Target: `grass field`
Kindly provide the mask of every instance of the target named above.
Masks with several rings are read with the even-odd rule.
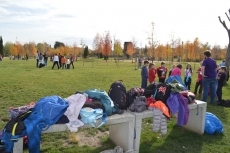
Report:
[[[51,68],[51,62],[48,63],[48,67],[42,68],[40,69],[35,67],[35,59],[30,59],[29,61],[19,60],[9,60],[8,58],[4,58],[0,65],[0,128],[2,129],[9,119],[8,116],[8,108],[12,106],[15,107],[26,105],[32,101],[36,102],[39,99],[45,96],[58,95],[64,98],[69,96],[77,91],[83,91],[92,88],[99,88],[108,91],[111,83],[116,80],[121,79],[123,80],[126,86],[127,90],[132,87],[139,86],[141,81],[140,74],[140,70],[135,70],[135,64],[130,62],[125,62],[121,61],[117,66],[113,60],[109,60],[108,65],[104,60],[84,61],[86,62],[80,61],[75,62],[75,69],[64,70],[55,68],[53,71]],[[223,122],[224,128],[224,133],[212,135],[205,134],[201,136],[186,130],[176,125],[175,119],[170,120],[168,124],[168,134],[162,138],[157,138],[158,134],[152,132],[152,118],[145,119],[142,129],[140,153],[230,153],[230,125],[230,112],[228,108],[208,104],[207,111],[213,113]],[[99,137],[100,141],[100,145],[98,147],[94,147],[86,145],[80,146],[77,141],[70,140],[70,132],[61,132],[59,133],[42,135],[41,152],[46,153],[97,153],[106,149],[112,149],[115,145],[109,140],[108,136]],[[85,130],[79,130],[89,137],[94,137],[99,132],[107,131],[108,127],[103,127],[98,130],[92,128]],[[229,91],[230,87],[228,85],[224,87],[223,99],[230,99]],[[196,74],[193,74],[192,87],[191,91],[193,91],[195,86]],[[192,63],[193,68],[197,69],[198,63],[194,64]],[[156,65],[160,65],[157,61]]]

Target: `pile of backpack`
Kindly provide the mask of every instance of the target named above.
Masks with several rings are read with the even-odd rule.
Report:
[[[111,84],[108,94],[109,96],[112,100],[113,101],[116,108],[123,110],[129,110],[135,112],[142,112],[148,108],[150,104],[150,103],[154,103],[156,101],[161,101],[167,105],[167,101],[170,96],[171,93],[182,94],[188,100],[187,103],[194,103],[195,101],[195,96],[193,93],[186,90],[183,84],[176,80],[172,80],[168,82],[170,83],[158,83],[150,84],[147,88],[143,89],[140,87],[134,87],[128,90],[126,90],[126,88],[123,82],[124,81],[115,81],[115,82]]]
[[[54,124],[66,124],[71,132],[77,132],[78,128],[85,124],[89,124],[93,127],[97,128],[105,124],[108,116],[115,114],[122,114],[125,110],[129,110],[133,112],[142,112],[160,101],[166,105],[171,112],[170,108],[167,104],[167,101],[176,101],[174,94],[179,94],[187,98],[187,103],[194,102],[194,96],[189,94],[180,83],[176,82],[157,84],[151,84],[145,89],[138,87],[134,87],[128,90],[126,88],[122,80],[119,80],[112,83],[108,92],[98,89],[90,89],[82,92],[78,91],[74,94],[66,98],[61,97],[56,95],[43,97],[36,102],[28,105],[9,109],[10,121],[5,126],[0,135],[1,149],[3,145],[6,152],[11,152],[16,141],[20,138],[24,137],[24,144],[29,147],[29,152],[32,153],[36,152],[40,150],[40,140],[42,131],[46,130]]]

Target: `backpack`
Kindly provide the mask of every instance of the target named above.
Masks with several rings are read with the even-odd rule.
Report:
[[[161,83],[157,85],[154,95],[155,100],[158,101],[163,101],[161,102],[166,103],[166,101],[170,95],[171,91],[171,86],[169,84],[165,83]]]
[[[151,97],[154,93],[157,87],[157,85],[158,84],[155,83],[151,84],[144,89],[143,97],[144,96],[147,98]]]
[[[136,96],[142,96],[144,92],[144,90],[140,87],[136,87],[132,88],[126,92],[126,101],[128,105],[129,106],[133,103]]]
[[[144,96],[136,96],[133,103],[129,106],[129,110],[133,112],[142,112],[147,109],[146,97]]]
[[[41,113],[43,117],[44,118],[47,125],[47,128],[43,130],[49,129],[48,128],[52,125],[55,124],[59,119],[65,112],[69,106],[68,102],[60,97],[58,96],[46,96],[48,97],[44,97],[37,101],[37,102],[34,107],[33,111],[36,112]]]
[[[113,114],[117,113],[117,109],[116,105],[112,106],[113,101],[111,99],[108,95],[104,90],[95,89],[91,89],[83,92],[87,94],[89,98],[97,99],[101,102],[105,109],[105,112],[108,116]]]
[[[115,81],[115,82],[111,84],[108,94],[109,96],[117,107],[122,110],[123,110],[127,109],[128,105],[126,101],[126,88],[123,84],[123,82],[119,81]]]
[[[107,119],[107,116],[105,112],[104,114],[102,109],[95,109],[88,107],[84,107],[86,108],[82,108],[80,112],[81,120],[84,124],[89,124],[94,127],[97,128],[98,128],[106,123]],[[102,118],[102,122],[99,124],[101,125],[95,126],[96,120],[100,119],[101,118]]]
[[[29,110],[25,112],[20,114],[15,118],[10,120],[6,125],[4,129],[5,129],[5,132],[10,133],[13,135],[11,136],[19,135],[23,133],[23,132],[26,128],[26,126],[25,126],[23,121],[32,113],[32,110]]]

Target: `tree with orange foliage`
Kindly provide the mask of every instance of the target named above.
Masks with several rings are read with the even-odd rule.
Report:
[[[128,57],[133,56],[134,52],[134,47],[132,42],[128,42],[127,47],[126,54],[130,56]]]
[[[112,47],[110,33],[108,32],[107,31],[104,37],[102,47],[103,47],[102,50],[102,54],[104,57],[104,58],[106,61],[107,62],[108,57],[111,53],[111,49]]]

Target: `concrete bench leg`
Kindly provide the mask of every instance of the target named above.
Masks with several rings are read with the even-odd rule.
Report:
[[[135,125],[136,137],[134,140],[134,147],[135,153],[139,153],[140,143],[141,134],[142,124],[142,118],[140,118],[136,117]]]
[[[23,138],[19,138],[17,142],[14,143],[13,153],[23,153]]]
[[[130,120],[129,122],[126,122],[118,124],[110,125],[109,131],[110,135],[110,138],[114,143],[122,148],[123,148],[124,151],[128,151],[133,150],[134,141],[133,143],[134,137],[134,120]]]

